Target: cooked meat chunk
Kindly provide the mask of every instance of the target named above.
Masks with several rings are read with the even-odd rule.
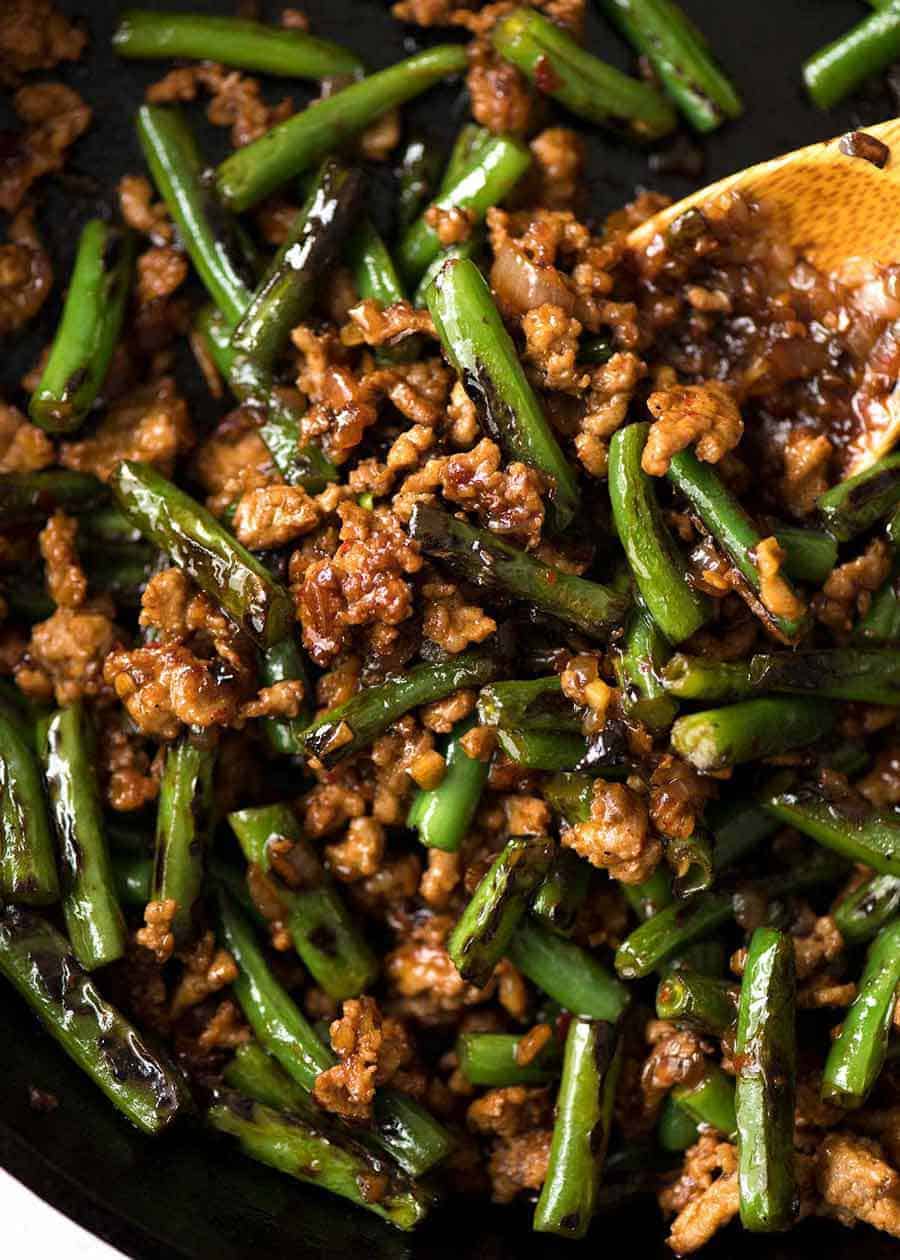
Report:
[[[639,883],[647,879],[659,863],[662,851],[660,843],[650,833],[647,807],[642,798],[627,786],[598,779],[594,785],[591,807],[591,821],[567,828],[562,835],[563,844],[572,848],[594,866],[607,869],[612,877],[628,884]]]
[[[667,472],[671,456],[693,444],[698,458],[707,462],[716,463],[739,442],[743,432],[743,423],[738,409],[730,392],[717,381],[708,381],[701,385],[674,385],[651,394],[646,404],[654,418],[642,458],[642,468],[651,476],[662,476]]]

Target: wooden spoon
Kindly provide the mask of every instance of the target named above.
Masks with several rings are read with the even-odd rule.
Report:
[[[634,251],[644,251],[656,236],[687,210],[701,207],[734,190],[766,205],[775,238],[791,243],[822,272],[850,276],[866,269],[900,262],[900,117],[865,129],[867,134],[885,143],[892,152],[884,168],[841,151],[841,137],[800,149],[780,157],[742,170],[692,194],[652,216],[629,234],[628,243]],[[896,387],[885,403],[883,421],[870,428],[844,475],[859,472],[888,451],[900,438],[900,391]]]

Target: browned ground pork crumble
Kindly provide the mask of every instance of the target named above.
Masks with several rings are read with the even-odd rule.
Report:
[[[804,518],[883,422],[887,387],[900,366],[900,287],[895,269],[839,286],[767,233],[764,210],[735,196],[681,218],[639,258],[627,252],[625,234],[666,202],[645,192],[598,229],[580,217],[582,140],[548,121],[542,97],[494,53],[487,34],[512,1],[476,6],[445,0],[399,0],[392,12],[404,22],[470,31],[468,83],[472,117],[492,130],[526,135],[536,162],[511,208],[489,211],[486,274],[546,413],[583,475],[586,495],[603,500],[610,436],[629,419],[652,420],[643,469],[659,479],[676,452],[691,447],[766,516]],[[262,417],[253,406],[232,407],[202,341],[190,341],[221,417],[211,431],[199,428],[172,374],[177,346],[189,335],[188,262],[146,177],[130,172],[118,181],[121,216],[145,238],[130,317],[97,412],[79,435],[54,440],[0,401],[0,472],[66,467],[108,479],[122,458],[145,460],[186,482],[217,516],[231,510],[236,537],[280,566],[294,601],[299,638],[316,668],[314,704],[322,712],[440,648],[451,655],[493,639],[509,614],[426,559],[406,530],[415,503],[440,504],[574,574],[592,569],[593,545],[543,536],[548,484],[533,468],[504,458],[439,349],[427,311],[360,300],[345,269],[338,270],[309,320],[293,330],[288,377],[308,400],[302,438],[318,442],[342,469],[343,481],[316,495],[283,483],[258,432]],[[481,989],[463,980],[447,954],[447,938],[465,902],[509,835],[540,834],[553,826],[540,779],[496,753],[494,731],[476,725],[465,739],[468,754],[490,762],[488,786],[459,854],[416,850],[403,826],[413,788],[438,784],[446,768],[435,741],[475,709],[475,692],[466,690],[406,715],[364,752],[327,771],[318,765],[293,806],[353,908],[386,943],[376,990],[338,1005],[300,971],[271,878],[251,865],[247,887],[270,928],[272,966],[312,1019],[328,1021],[338,1065],[319,1075],[313,1096],[321,1107],[357,1122],[370,1118],[376,1091],[388,1085],[420,1099],[452,1127],[459,1143],[445,1170],[450,1187],[505,1203],[540,1190],[547,1170],[554,1104],[549,1088],[474,1089],[461,1074],[453,1046],[460,1031],[517,1031],[522,1064],[566,1028],[507,959]],[[302,684],[261,685],[253,645],[178,569],[164,568],[148,580],[137,615],[92,586],[78,553],[79,523],[58,511],[41,528],[0,537],[0,573],[12,574],[39,552],[54,613],[30,628],[2,607],[0,667],[29,697],[64,704],[86,698],[97,713],[100,778],[108,811],[137,814],[157,797],[162,749],[188,725],[214,731],[220,742],[217,791],[222,811],[272,798],[257,718],[300,711]],[[0,8],[0,71],[23,127],[0,161],[0,207],[7,219],[0,259],[0,335],[18,331],[41,310],[54,276],[33,221],[41,179],[58,171],[90,120],[92,107],[67,86],[31,77],[81,55],[87,37],[43,0],[7,0]],[[588,949],[615,949],[631,922],[621,886],[645,880],[667,856],[669,841],[689,837],[723,782],[697,773],[633,720],[626,733],[635,768],[624,783],[595,780],[588,822],[562,830],[561,840],[602,873],[580,911],[573,938]],[[188,949],[175,950],[172,902],[149,902],[111,979],[114,996],[148,1028],[167,1037],[195,1081],[215,1081],[232,1050],[251,1035],[229,990],[236,964],[208,930]],[[817,1101],[825,1038],[800,1079],[795,1133],[802,1211],[900,1234],[900,1079],[889,1065],[869,1106],[852,1114]],[[640,1005],[630,1012],[616,1125],[628,1140],[651,1132],[669,1090],[692,1080],[711,1057],[733,1074],[732,1048],[656,1020]],[[675,1253],[694,1252],[739,1211],[735,1145],[707,1130],[658,1188]],[[149,101],[205,101],[208,119],[245,145],[295,110],[291,97],[269,107],[254,78],[210,63],[173,68],[147,90]],[[694,521],[671,507],[667,519],[692,552],[692,578],[715,598],[715,619],[684,648],[727,662],[768,641]],[[783,908],[795,945],[802,1007],[845,1009],[856,989],[844,974],[844,944],[828,909],[794,897]],[[611,654],[569,632],[536,630],[541,649],[593,735],[622,718]],[[807,595],[825,641],[844,642],[891,568],[887,545],[873,541]],[[879,805],[900,803],[900,754],[893,710],[850,705],[842,722],[849,736],[872,739],[877,758],[862,780],[822,785]],[[784,557],[772,536],[759,549],[765,609],[789,617],[799,610],[778,572]],[[363,136],[359,151],[370,160],[387,160],[402,134],[393,114]],[[279,243],[296,207],[273,197],[255,215],[263,240]],[[537,7],[578,37],[584,0],[539,0]],[[469,236],[470,218],[453,207],[430,218],[444,245]],[[577,361],[582,334],[608,334],[615,352],[601,367]],[[422,342],[417,361],[385,365],[374,351],[414,333]],[[766,909],[748,899],[740,925],[749,931]],[[287,9],[284,24],[306,28],[303,11]],[[774,848],[789,852],[797,838],[784,830]],[[737,949],[730,966],[740,976],[745,951]]]

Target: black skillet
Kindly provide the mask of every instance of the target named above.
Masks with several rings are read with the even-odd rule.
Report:
[[[459,1200],[440,1212],[415,1239],[402,1236],[341,1202],[288,1181],[189,1129],[154,1144],[132,1130],[36,1026],[18,999],[3,986],[0,999],[0,1165],[52,1204],[132,1257],[201,1260],[339,1260],[364,1255],[370,1260],[557,1260],[558,1256],[627,1254],[629,1260],[669,1258],[661,1220],[652,1199],[598,1221],[582,1247],[530,1233],[528,1211]],[[736,81],[748,107],[743,118],[702,143],[703,169],[694,179],[658,169],[696,160],[697,154],[660,154],[651,172],[647,157],[587,129],[593,213],[601,215],[619,206],[642,184],[680,197],[694,186],[770,156],[900,112],[888,84],[875,85],[842,109],[823,116],[806,103],[798,74],[804,56],[863,16],[865,5],[848,0],[682,0]],[[162,74],[162,68],[118,64],[108,46],[119,5],[110,0],[61,0],[60,7],[88,21],[92,48],[82,63],[56,74],[81,92],[96,111],[94,125],[77,147],[64,175],[42,193],[41,224],[61,277],[67,272],[79,225],[101,201],[108,202],[119,175],[142,168],[130,121],[148,82]],[[897,1256],[897,1242],[861,1226],[852,1234],[836,1224],[813,1222],[784,1238],[745,1235],[730,1229],[703,1253],[710,1260],[838,1260],[852,1252],[856,1260],[886,1260]],[[413,49],[419,34],[392,21],[385,0],[305,0],[315,32],[339,40],[359,52],[374,69],[390,64]],[[60,286],[28,337],[2,349],[0,395],[16,401],[19,377],[51,335],[58,308]],[[432,93],[410,111],[438,144],[447,142],[464,108],[458,87]],[[590,47],[625,67],[631,55],[601,19],[591,14]],[[47,1115],[29,1108],[29,1085],[54,1092],[61,1104]],[[230,0],[184,0],[181,7],[233,13]],[[277,83],[278,97],[294,86]],[[0,127],[10,124],[0,104]]]

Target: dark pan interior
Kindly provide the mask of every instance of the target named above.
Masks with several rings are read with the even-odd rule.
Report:
[[[413,1240],[397,1234],[364,1214],[268,1171],[189,1128],[156,1144],[132,1131],[41,1031],[18,1000],[6,987],[0,989],[0,1165],[64,1212],[133,1256],[273,1260],[335,1260],[364,1252],[373,1260],[445,1260],[462,1255],[490,1260],[545,1260],[568,1246],[530,1232],[528,1211],[459,1201],[443,1211]],[[860,18],[865,6],[852,0],[682,0],[735,79],[749,107],[744,118],[704,142],[703,182],[790,149],[900,112],[889,88],[880,83],[828,116],[818,113],[804,100],[798,72],[804,56]],[[89,56],[57,75],[79,90],[95,110],[94,125],[77,146],[64,175],[42,189],[41,223],[60,277],[67,273],[80,223],[111,194],[121,173],[142,169],[131,120],[146,83],[164,73],[160,66],[117,64],[108,47],[119,5],[109,0],[62,0],[60,7],[87,20],[92,38]],[[860,1260],[896,1257],[897,1243],[862,1227],[852,1235],[838,1226],[815,1222],[784,1238],[757,1238],[731,1231],[704,1253],[711,1260],[764,1255],[769,1260],[837,1260],[851,1252]],[[386,0],[306,0],[314,31],[352,46],[376,69],[412,52],[418,34],[392,21]],[[695,183],[682,175],[651,172],[646,154],[623,148],[599,133],[589,134],[589,170],[594,212],[600,215],[622,204],[640,184],[678,196]],[[631,1255],[648,1259],[669,1256],[655,1203],[647,1200],[596,1223],[585,1248],[628,1246]],[[0,395],[19,402],[17,381],[53,333],[61,285],[26,338],[3,348]],[[464,105],[458,86],[436,91],[409,111],[436,142],[443,144],[458,124]],[[594,14],[590,46],[624,68],[631,53]],[[28,1104],[28,1085],[53,1091],[62,1101],[52,1114],[36,1113]],[[231,0],[184,0],[180,7],[232,13]],[[183,384],[202,407],[202,392],[195,376]],[[277,98],[294,86],[273,84]],[[0,128],[10,122],[0,102]]]

